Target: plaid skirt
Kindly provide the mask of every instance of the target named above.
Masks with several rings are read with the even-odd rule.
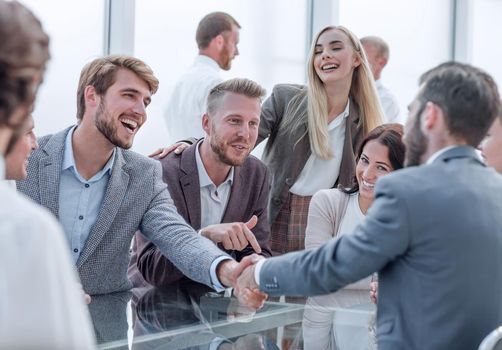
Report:
[[[285,253],[293,251],[304,250],[305,233],[307,222],[309,205],[312,196],[301,196],[289,193],[287,201],[283,205],[271,227],[271,247],[273,255],[281,255]]]

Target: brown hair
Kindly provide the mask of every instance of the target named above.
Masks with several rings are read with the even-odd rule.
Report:
[[[235,78],[223,82],[217,85],[211,89],[208,95],[207,102],[207,112],[210,116],[215,112],[219,105],[223,96],[227,93],[234,93],[246,96],[246,97],[259,99],[260,101],[265,96],[266,92],[260,85],[253,81],[248,79],[242,78]]]
[[[16,1],[0,1],[0,125],[10,125],[10,119],[14,110],[20,105],[24,104],[29,108],[34,101],[37,89],[50,56],[49,51],[49,37],[44,31],[40,22],[29,9]]]
[[[420,82],[423,86],[417,98],[424,104],[431,101],[442,109],[448,130],[452,136],[461,138],[473,147],[477,147],[487,132],[494,120],[501,112],[501,103],[497,85],[491,76],[482,70],[473,66],[457,62],[445,62],[426,72],[420,78]]]
[[[78,86],[77,95],[77,119],[81,120],[85,112],[85,102],[84,93],[86,86],[93,86],[99,95],[104,95],[110,86],[115,83],[116,75],[119,69],[126,69],[131,71],[136,74],[139,78],[146,82],[152,95],[157,91],[159,82],[148,65],[139,59],[130,56],[120,55],[114,55],[96,59],[89,63],[82,69]]]
[[[208,14],[199,22],[196,33],[196,41],[199,49],[201,50],[207,48],[212,39],[226,31],[231,31],[233,25],[240,29],[241,28],[239,24],[233,17],[226,13],[222,12],[214,12],[209,14]]]

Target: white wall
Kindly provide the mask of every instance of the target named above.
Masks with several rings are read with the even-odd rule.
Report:
[[[102,0],[87,0],[83,1],[73,0],[62,1],[56,0],[23,0],[22,2],[27,6],[38,16],[50,38],[50,47],[51,57],[44,81],[37,98],[37,103],[34,110],[35,130],[38,136],[56,132],[67,126],[76,123],[76,91],[81,68],[90,60],[102,55],[103,49],[104,5]]]
[[[451,0],[383,0],[379,1],[371,0],[339,0],[340,6],[338,16],[341,24],[349,28],[359,37],[370,35],[376,35],[382,37],[390,46],[390,57],[389,62],[383,71],[381,79],[383,84],[393,92],[400,104],[401,120],[405,121],[407,114],[407,106],[412,100],[417,90],[419,76],[428,69],[440,63],[450,59],[450,41],[451,35],[450,26]]]

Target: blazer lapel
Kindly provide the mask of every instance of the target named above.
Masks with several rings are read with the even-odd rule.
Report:
[[[195,230],[199,230],[201,225],[201,213],[200,190],[200,185],[195,155],[197,148],[196,143],[194,145],[182,153],[180,165],[180,178],[181,190],[183,194],[186,206],[187,214],[190,224]]]
[[[129,180],[129,175],[126,170],[127,165],[123,157],[122,150],[117,147],[114,163],[107,187],[99,213],[98,217],[92,228],[83,250],[77,262],[77,268],[79,268],[89,257],[94,251],[110,228],[111,225],[115,219],[124,197],[127,191]]]
[[[59,208],[59,188],[64,151],[65,140],[70,128],[68,128],[63,131],[56,134],[47,142],[43,149],[46,155],[39,161],[39,178],[40,204],[50,210],[55,216],[59,218],[58,212]]]

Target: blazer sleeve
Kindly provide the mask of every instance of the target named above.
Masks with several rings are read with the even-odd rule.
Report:
[[[159,251],[156,246],[149,242],[145,244],[138,254],[137,267],[144,280],[155,287],[165,287],[180,280],[184,277],[183,273]]]
[[[143,217],[140,225],[140,229],[143,235],[152,243],[159,248],[160,252],[168,258],[184,275],[193,280],[207,285],[213,288],[210,275],[210,268],[213,261],[218,257],[227,255],[219,249],[209,240],[197,234],[191,226],[179,215],[167,189],[166,185],[162,180],[162,170],[160,162],[155,162],[153,175],[154,179],[153,183],[154,189],[152,199]]]
[[[259,190],[259,195],[254,206],[254,212],[247,218],[243,218],[243,220],[249,220],[252,215],[256,215],[258,219],[258,223],[252,230],[262,250],[261,255],[265,257],[271,257],[272,255],[270,244],[270,226],[268,216],[268,201],[270,185],[270,175],[268,169],[264,168],[264,174],[260,189]],[[236,253],[236,260],[239,261],[246,256],[256,253],[250,244],[241,251]]]
[[[328,294],[370,275],[370,274],[383,268],[386,264],[405,252],[410,244],[409,211],[403,195],[405,188],[396,189],[399,185],[382,178],[377,184],[375,194],[375,199],[365,219],[352,234],[347,234],[329,242],[318,249],[291,253],[265,261],[260,272],[260,289],[271,295],[302,295],[306,296]]]

